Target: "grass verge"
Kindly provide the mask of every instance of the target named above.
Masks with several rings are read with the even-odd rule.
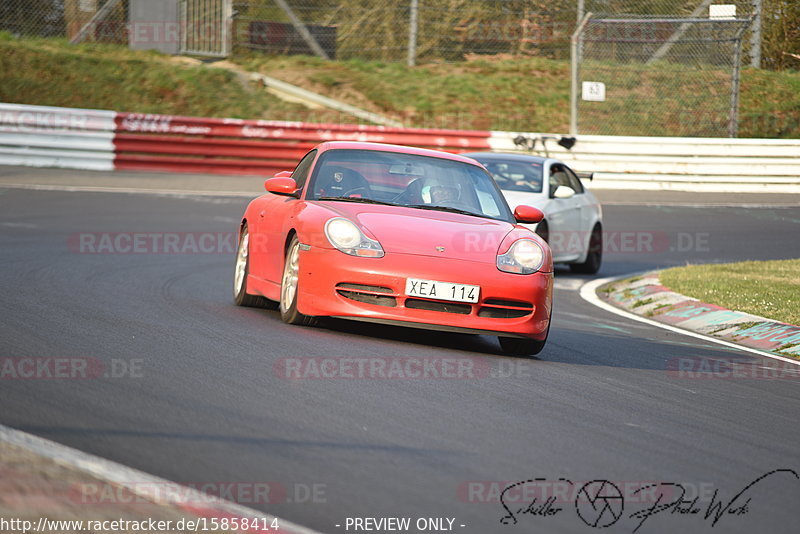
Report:
[[[238,79],[236,75],[226,70],[181,64],[174,58],[153,52],[137,52],[118,45],[89,44],[74,46],[61,39],[16,39],[6,33],[0,33],[0,98],[2,102],[125,111],[213,117],[296,119],[307,110],[301,106],[284,102],[266,92]]]
[[[684,295],[696,298],[704,302],[794,325],[800,325],[800,259],[768,261],[750,261],[738,263],[703,265],[693,265],[665,270],[660,275],[661,283],[672,290]]]
[[[566,132],[569,128],[569,62],[538,57],[519,57],[506,54],[469,56],[463,61],[424,64],[410,68],[403,63],[359,60],[328,61],[306,56],[269,56],[252,52],[234,55],[230,60],[245,69],[265,74],[416,127],[551,132]],[[254,118],[319,122],[360,122],[352,116],[325,110],[310,110],[298,104],[282,101],[226,70],[188,65],[176,58],[153,52],[132,51],[121,45],[99,44],[69,45],[64,39],[16,38],[0,31],[0,101],[18,103],[216,117]],[[800,72],[743,69],[739,136],[747,137],[800,138]],[[635,81],[616,80],[617,91],[630,91],[646,109],[653,104],[645,98],[652,85],[663,88],[656,96],[660,102],[666,94],[696,103],[687,92],[684,80],[672,82],[668,70],[649,72],[648,84]],[[648,135],[663,122],[673,135],[697,135],[685,113],[666,118],[642,109],[635,121],[640,130],[630,132]],[[610,118],[629,121],[620,110]],[[603,114],[614,108],[610,101]]]

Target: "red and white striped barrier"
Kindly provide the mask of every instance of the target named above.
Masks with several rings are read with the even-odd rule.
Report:
[[[530,139],[538,138],[537,153],[546,153],[568,162],[578,171],[595,173],[593,187],[619,189],[667,189],[701,191],[800,193],[800,140],[680,138],[580,136],[570,151],[551,141],[559,136],[530,133],[424,129],[338,124],[322,124],[280,121],[202,118],[7,104],[0,104],[0,164],[61,167],[97,170],[135,170],[266,176],[292,168],[309,149],[320,142],[332,140],[370,141],[430,148],[453,152],[490,150],[514,152],[524,151],[513,141],[521,135]],[[542,137],[548,139],[545,151],[541,141]]]
[[[311,147],[328,140],[356,140],[408,145],[457,152],[489,149],[489,132],[434,129],[412,129],[376,126],[303,123],[299,122],[203,118],[161,115],[150,115],[104,111],[9,104],[0,104],[0,164],[55,167],[100,170],[134,170],[253,175],[264,176],[292,168]]]
[[[489,131],[473,131],[417,129],[341,124],[320,124],[282,121],[198,118],[174,116],[121,113],[116,115],[115,164],[117,169],[208,173],[265,175],[293,168],[302,156],[312,147],[324,141],[341,140],[367,141],[416,146],[455,152],[489,149]]]

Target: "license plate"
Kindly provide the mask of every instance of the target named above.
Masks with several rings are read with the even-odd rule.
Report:
[[[480,291],[480,286],[418,279],[413,279],[409,278],[406,282],[405,292],[407,296],[423,297],[427,298],[460,302],[477,303],[479,299]]]

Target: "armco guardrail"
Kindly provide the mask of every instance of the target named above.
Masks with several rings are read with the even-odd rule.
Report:
[[[115,166],[119,169],[158,170],[231,174],[253,174],[264,175],[292,168],[309,149],[320,142],[334,140],[368,141],[407,145],[451,151],[489,150],[489,132],[449,130],[416,129],[376,126],[321,124],[279,121],[201,118],[120,113],[116,116],[117,134],[115,138],[116,154]]]
[[[490,138],[491,150],[509,152],[528,152],[513,141],[521,136],[530,140],[537,140],[535,153],[562,159],[579,172],[594,172],[594,188],[750,192],[800,193],[800,140],[766,139],[639,137],[599,136],[588,135],[578,136],[570,151],[557,144],[560,135],[510,132],[493,132]]]
[[[99,170],[117,169],[269,176],[277,171],[291,169],[303,154],[314,145],[327,140],[351,140],[380,142],[432,148],[453,152],[489,150],[515,152],[525,151],[513,141],[520,136],[541,140],[536,144],[537,154],[544,154],[541,138],[545,138],[546,153],[569,162],[578,172],[594,172],[593,187],[621,189],[665,189],[705,191],[800,193],[800,140],[617,137],[611,136],[579,136],[570,151],[557,144],[558,135],[529,133],[422,129],[354,125],[148,115],[91,110],[0,104],[0,164],[63,167]]]
[[[97,170],[138,170],[253,175],[266,176],[282,170],[292,169],[301,156],[318,143],[330,140],[357,140],[409,145],[450,151],[489,150],[489,131],[471,131],[399,128],[378,126],[324,124],[278,121],[200,118],[162,115],[151,115],[12,104],[0,104],[0,164],[55,167]]]
[[[0,104],[0,164],[10,165],[47,166],[99,170],[114,170],[114,112],[105,111],[8,104]]]

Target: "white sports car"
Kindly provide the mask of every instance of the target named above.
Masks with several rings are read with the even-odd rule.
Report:
[[[561,161],[551,158],[522,154],[511,154],[483,152],[461,154],[480,162],[492,175],[512,208],[518,205],[530,205],[539,209],[546,215],[542,222],[528,226],[548,242],[551,248],[554,262],[568,263],[573,272],[593,274],[599,270],[602,259],[603,239],[601,206],[593,194],[584,188],[578,175]]]

